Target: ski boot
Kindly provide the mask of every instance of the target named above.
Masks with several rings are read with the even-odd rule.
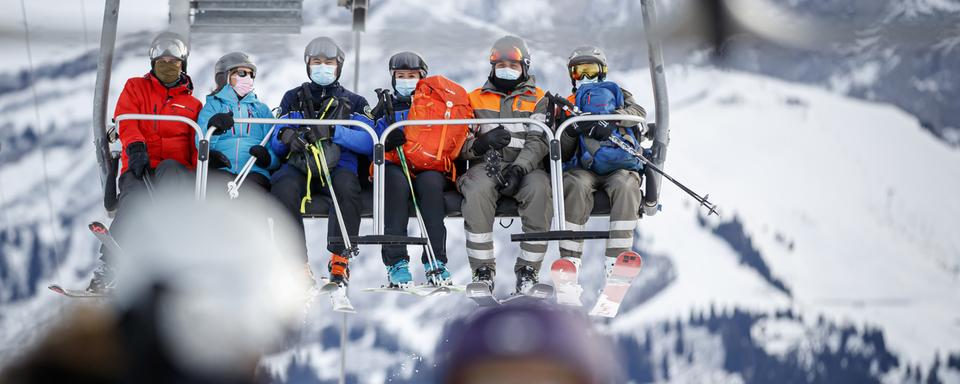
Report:
[[[424,267],[427,283],[437,286],[443,286],[452,285],[451,275],[445,265],[442,261],[436,260],[436,268],[431,268],[434,266],[429,263],[424,263]]]
[[[516,269],[516,294],[528,294],[533,286],[538,283],[538,273],[532,266],[521,266]]]
[[[412,276],[409,270],[409,262],[406,260],[399,260],[396,264],[386,267],[388,275],[388,286],[392,288],[399,288],[404,289],[409,288],[413,285],[412,280]]]
[[[474,270],[472,282],[478,282],[485,283],[489,288],[490,292],[492,293],[494,289],[494,278],[496,273],[494,268],[490,266],[482,266]]]
[[[111,266],[101,260],[93,273],[93,277],[90,282],[86,290],[88,292],[98,294],[104,294],[115,288],[116,282],[115,269]]]
[[[349,278],[349,259],[341,255],[332,252],[328,265],[328,269],[330,274],[330,281],[336,283],[342,287],[347,286]]]

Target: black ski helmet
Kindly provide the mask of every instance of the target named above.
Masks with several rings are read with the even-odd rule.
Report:
[[[215,75],[216,93],[226,85],[228,81],[228,75],[231,70],[241,67],[251,68],[255,74],[258,71],[256,66],[248,55],[242,52],[231,52],[221,57],[215,64]]]
[[[304,55],[304,59],[307,75],[310,75],[309,63],[310,59],[315,57],[324,59],[335,58],[337,62],[337,69],[335,82],[339,80],[345,58],[345,54],[336,41],[329,37],[322,36],[311,40],[305,48]]]
[[[396,92],[396,79],[394,70],[419,70],[421,79],[426,77],[428,72],[428,66],[420,55],[411,51],[404,51],[393,55],[389,60],[388,66],[391,76],[391,83],[392,87]]]
[[[569,57],[567,67],[569,76],[573,85],[576,86],[576,81],[572,78],[573,67],[579,64],[591,63],[598,64],[600,68],[598,76],[598,80],[602,82],[605,78],[608,70],[607,63],[607,59],[604,53],[600,48],[593,46],[582,46],[575,48]]]
[[[521,38],[511,35],[507,35],[495,41],[490,52],[489,62],[493,66],[496,62],[505,60],[519,62],[523,69],[523,78],[527,76],[529,66],[531,59],[529,51],[525,42]]]
[[[151,67],[152,69],[158,59],[164,57],[172,57],[178,59],[182,62],[181,69],[182,74],[187,72],[187,59],[189,55],[189,45],[183,37],[176,33],[167,31],[159,34],[155,37],[151,43],[148,55],[151,61]]]
[[[422,78],[426,77],[428,72],[428,66],[420,55],[411,51],[404,51],[393,55],[389,60],[388,66],[392,76],[394,70],[419,70]]]

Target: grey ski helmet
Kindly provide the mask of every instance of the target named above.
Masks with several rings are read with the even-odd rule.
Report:
[[[494,43],[490,53],[489,61],[492,66],[498,61],[505,60],[520,62],[526,75],[531,61],[531,57],[526,43],[520,38],[516,36],[508,35],[499,39]]]
[[[170,57],[178,59],[182,61],[182,71],[186,72],[187,59],[189,55],[189,45],[183,37],[176,33],[167,31],[158,34],[151,43],[148,54],[151,61],[151,66],[153,66],[157,59],[164,57]]]
[[[228,73],[234,69],[242,67],[249,68],[256,74],[257,70],[256,66],[248,55],[242,52],[231,52],[221,57],[215,64],[215,81],[217,90],[221,89],[228,81]]]
[[[315,57],[324,59],[335,58],[337,62],[338,66],[336,74],[336,80],[339,80],[345,58],[345,54],[336,41],[329,37],[323,36],[311,40],[305,48],[304,55],[304,60],[308,77],[310,73],[309,64],[310,59]]]
[[[571,74],[573,67],[578,64],[593,63],[598,64],[600,68],[598,80],[603,81],[605,78],[608,70],[607,63],[607,59],[604,53],[600,48],[593,46],[581,46],[574,49],[570,55],[568,61],[568,74]],[[576,85],[576,82],[571,75],[571,80],[572,84]]]

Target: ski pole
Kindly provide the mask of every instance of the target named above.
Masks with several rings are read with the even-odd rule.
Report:
[[[151,201],[155,202],[155,191],[151,176],[150,177],[149,173],[145,172],[143,176],[143,180],[147,191],[147,193]]]
[[[708,208],[708,216],[714,214],[720,216],[717,210],[717,205],[708,201],[710,195],[701,196],[675,179],[657,166],[650,160],[615,136],[612,135],[607,139],[630,154],[636,157],[652,169],[666,178],[692,197],[702,206]],[[547,96],[561,106],[561,109],[575,116],[583,115],[569,100],[549,93]]]
[[[255,157],[251,156],[237,175],[233,181],[228,182],[227,189],[229,195],[231,199],[237,199],[239,196],[239,189],[252,169],[256,161]],[[270,128],[265,137],[261,140],[260,145],[265,146],[275,130],[275,125]]]
[[[717,211],[717,205],[708,201],[710,195],[701,196],[675,179],[657,166],[650,160],[629,146],[621,139],[612,135],[607,139],[628,153],[642,161],[647,166],[663,176],[700,203],[700,206],[706,207],[708,210],[708,216],[711,214],[715,214],[719,217],[720,215]]]
[[[432,280],[438,287],[440,282],[436,277],[439,267],[439,263],[434,252],[431,239],[425,225],[418,202],[408,168],[404,153],[401,146],[401,148],[397,148],[397,151],[403,172],[406,178],[415,210],[415,212],[420,230],[427,240],[426,251],[428,258],[428,262],[433,270],[433,274],[428,274],[428,278]]]
[[[328,189],[331,195],[335,213],[344,243],[346,249],[352,256],[357,254],[359,252],[352,245],[345,225],[335,190],[333,186],[332,179],[322,145],[315,144],[311,144],[310,147],[315,154],[319,154],[319,158],[322,169],[323,176],[327,184]]]

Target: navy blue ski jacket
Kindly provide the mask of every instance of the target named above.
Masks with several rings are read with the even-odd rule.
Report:
[[[342,148],[339,161],[336,166],[351,169],[356,175],[358,164],[358,156],[370,156],[373,151],[373,142],[369,134],[360,128],[337,125],[334,133],[333,142]],[[363,121],[358,115],[363,115],[369,106],[365,98],[342,87],[338,81],[324,87],[311,82],[307,86],[315,105],[319,106],[324,98],[335,97],[347,99],[351,105],[351,115],[354,120]],[[300,93],[301,87],[297,86],[285,93],[279,106],[281,118],[298,119],[306,115],[301,110]],[[279,135],[283,128],[295,126],[287,125],[278,125],[269,143],[272,150],[281,158],[285,158],[289,152],[289,147],[280,141]]]

